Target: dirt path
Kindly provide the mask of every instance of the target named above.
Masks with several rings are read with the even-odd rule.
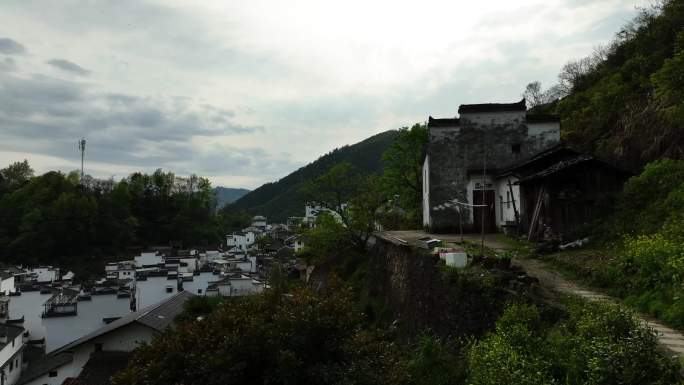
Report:
[[[527,259],[515,259],[512,263],[526,271],[528,275],[538,278],[542,287],[564,294],[576,295],[590,301],[603,301],[620,302],[613,298],[588,289],[566,279],[556,272],[549,269],[541,262],[537,260]],[[659,343],[669,351],[680,357],[684,357],[684,335],[678,331],[666,326],[659,322],[643,315],[637,313],[637,317],[643,322],[656,331]]]
[[[540,261],[532,259],[515,258],[513,264],[520,267],[529,275],[539,279],[541,288],[545,291],[549,291],[554,293],[578,296],[590,301],[609,301],[618,303],[619,301],[613,298],[589,289],[563,277]],[[650,327],[655,330],[660,344],[667,350],[680,357],[684,357],[684,335],[678,331],[668,327],[658,321],[637,313],[638,318]],[[458,242],[462,238],[458,234],[431,234],[418,230],[413,231],[392,231],[387,233],[396,238],[402,239],[409,243],[415,243],[419,238],[426,237],[436,238],[448,242]],[[509,247],[492,235],[485,235],[485,245],[496,250],[505,250]],[[465,234],[464,240],[475,243],[479,243],[481,239],[480,235],[474,234]]]

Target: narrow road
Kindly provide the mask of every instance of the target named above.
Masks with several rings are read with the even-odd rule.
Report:
[[[559,294],[573,295],[581,297],[589,301],[609,301],[619,303],[619,300],[591,290],[565,278],[538,260],[523,258],[517,258],[513,260],[513,264],[521,268],[529,275],[539,279],[541,288]],[[671,328],[651,318],[637,313],[636,316],[655,331],[660,345],[677,356],[684,357],[684,335],[678,331]],[[431,234],[418,230],[410,231],[393,231],[385,232],[392,236],[414,244],[419,238],[426,237],[436,238],[448,242],[459,242],[462,236],[456,234]],[[485,234],[485,245],[496,250],[505,250],[509,247],[493,235]],[[481,239],[480,235],[474,234],[467,234],[462,237],[466,242],[479,243]]]

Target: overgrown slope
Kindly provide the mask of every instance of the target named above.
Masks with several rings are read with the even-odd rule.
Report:
[[[578,147],[620,162],[626,166],[641,168],[645,163],[663,157],[680,158],[684,156],[684,62],[684,0],[664,1],[656,7],[641,12],[639,16],[617,33],[614,41],[607,46],[596,48],[593,54],[586,58],[568,63],[559,75],[560,84],[551,89],[567,95],[551,106],[551,110],[561,116],[564,138]]]
[[[290,216],[303,216],[305,203],[299,193],[300,187],[305,183],[325,173],[330,167],[343,162],[349,162],[358,169],[377,174],[382,168],[380,160],[383,152],[390,146],[397,135],[398,131],[390,130],[373,136],[361,142],[336,149],[308,165],[301,168],[275,182],[265,184],[242,197],[227,207],[232,211],[245,211],[252,214],[266,215],[270,222],[283,222]]]

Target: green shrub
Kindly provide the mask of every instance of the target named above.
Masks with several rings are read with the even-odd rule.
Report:
[[[629,178],[618,201],[615,226],[617,234],[651,234],[659,231],[670,216],[681,211],[684,206],[684,161],[680,160],[663,159],[647,164],[640,175]]]
[[[458,347],[450,346],[442,339],[431,333],[426,332],[421,334],[418,338],[417,345],[411,352],[406,367],[412,384],[439,385],[461,384],[465,382],[466,369],[464,358],[453,352],[460,350]]]
[[[668,384],[677,382],[679,365],[676,361],[665,357],[659,353],[655,334],[633,317],[632,313],[617,305],[606,303],[588,303],[578,300],[569,300],[565,318],[554,325],[542,322],[542,313],[533,305],[510,305],[496,324],[496,331],[474,345],[468,353],[469,373],[468,382],[472,384],[623,384]]]

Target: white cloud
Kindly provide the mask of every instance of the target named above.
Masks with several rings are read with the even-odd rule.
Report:
[[[56,156],[64,161],[43,163],[70,167],[75,156],[65,147],[57,152],[49,143],[70,143],[83,134],[96,146],[98,141],[109,149],[89,155],[102,176],[129,169],[170,168],[210,175],[215,183],[252,187],[276,179],[333,148],[363,139],[375,133],[425,120],[428,115],[454,116],[460,103],[517,100],[526,82],[538,79],[549,85],[565,61],[588,54],[592,46],[607,41],[634,13],[635,0],[572,1],[548,0],[458,2],[430,0],[419,1],[217,0],[199,2],[143,0],[54,2],[48,0],[0,2],[0,39],[23,52],[9,59],[0,57],[5,83],[31,79],[56,95],[35,95],[35,101],[25,94],[2,96],[19,107],[23,117],[0,115],[0,135],[5,153],[33,148],[26,154],[30,161],[43,162],[45,156]],[[27,138],[15,133],[20,128],[43,132],[40,145],[26,146]],[[47,63],[55,58],[76,65],[71,72]],[[184,150],[181,161],[169,157],[169,148]],[[112,122],[94,131],[86,123],[100,122],[99,118]],[[130,101],[115,103],[105,95],[117,95]],[[227,162],[218,161],[220,151],[230,151]],[[212,132],[223,123],[232,128],[222,133]],[[51,96],[58,98],[64,93],[63,100],[45,103]],[[67,130],[59,124],[71,124]]]

